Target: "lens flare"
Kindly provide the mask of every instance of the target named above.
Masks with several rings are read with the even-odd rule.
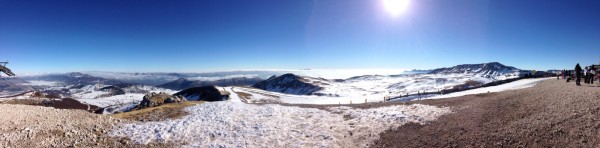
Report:
[[[387,11],[391,14],[395,16],[399,15],[405,12],[408,8],[410,4],[410,0],[382,0],[383,2],[383,4],[386,10]]]

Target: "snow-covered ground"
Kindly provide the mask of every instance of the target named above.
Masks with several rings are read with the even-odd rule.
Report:
[[[186,108],[190,115],[178,119],[159,122],[137,123],[124,124],[114,129],[111,133],[114,136],[128,137],[138,143],[148,143],[152,141],[163,142],[186,143],[185,147],[365,147],[378,137],[379,133],[387,129],[396,127],[411,122],[422,123],[433,120],[442,115],[451,111],[447,108],[442,108],[424,105],[401,105],[370,109],[358,109],[347,107],[333,107],[329,109],[334,112],[310,108],[291,107],[272,104],[268,105],[259,105],[247,104],[235,101],[221,101],[219,102],[210,102]],[[344,119],[345,115],[350,116],[352,119]]]
[[[414,94],[426,92],[436,92],[447,89],[452,89],[457,86],[463,86],[466,84],[473,86],[518,77],[517,73],[500,74],[496,73],[468,73],[435,74],[423,74],[385,75],[372,75],[358,76],[343,80],[331,80],[306,76],[296,77],[284,77],[287,79],[277,80],[273,80],[265,85],[264,89],[273,92],[281,92],[287,94],[299,94],[297,95],[283,95],[284,97],[278,97],[282,102],[291,103],[328,104],[349,104],[351,99],[353,103],[362,102],[378,102],[387,97],[391,98],[395,98],[409,94]],[[312,86],[298,87],[295,85],[289,86],[280,84],[289,82],[288,78],[291,79],[296,79]],[[261,94],[274,94],[269,92],[262,92],[257,95],[253,94],[254,98],[263,99],[274,99],[269,97],[265,97]],[[275,97],[283,94],[274,93]],[[316,87],[322,89],[314,91]]]
[[[128,111],[138,104],[143,98],[146,93],[138,93],[146,90],[149,93],[153,92],[157,93],[164,92],[170,94],[176,93],[176,91],[161,88],[157,88],[152,86],[140,85],[131,86],[122,89],[127,93],[121,95],[117,95],[105,97],[97,97],[105,94],[109,94],[108,92],[100,91],[96,89],[86,89],[87,86],[81,89],[84,90],[89,90],[77,95],[76,100],[86,104],[94,105],[99,107],[106,108],[104,113],[108,114],[116,112],[123,112]]]
[[[299,95],[287,94],[262,90],[258,89],[243,87],[234,87],[236,92],[241,92],[250,94],[249,98],[249,103],[260,102],[273,102],[297,104],[353,104],[369,102],[381,102],[387,94],[381,93],[365,94],[367,93],[359,94],[362,92],[353,90],[353,88],[339,89],[340,94],[344,93],[346,95],[334,96]],[[537,79],[526,79],[491,87],[487,87],[470,90],[442,95],[433,95],[413,96],[395,99],[391,101],[408,101],[416,99],[430,99],[454,97],[473,94],[492,92],[497,92],[501,91],[531,87],[540,82],[550,78],[539,78]],[[385,81],[378,84],[376,82],[360,81],[363,85],[368,87],[369,83],[373,83],[373,88],[365,88],[365,90],[377,90],[378,85],[386,85]],[[413,84],[416,85],[429,85],[436,88],[435,84]],[[338,84],[329,84],[333,86]],[[378,81],[377,79],[372,81]]]
[[[236,90],[235,92],[234,87],[222,87],[224,88],[219,88],[227,91],[228,91],[230,95],[229,96],[230,99],[228,101],[234,102],[237,103],[242,103],[242,99],[240,97],[236,92],[235,94]]]
[[[486,87],[474,89],[458,92],[441,95],[432,94],[426,95],[416,96],[412,96],[400,98],[398,98],[390,101],[408,101],[416,99],[436,99],[447,98],[456,97],[475,94],[479,94],[491,92],[498,92],[510,90],[520,89],[532,87],[539,83],[539,82],[550,79],[554,79],[552,78],[537,78],[533,79],[525,79],[519,80],[512,82],[495,86]]]
[[[504,84],[495,86],[481,88],[464,91],[447,94],[443,95],[439,95],[427,97],[424,97],[424,99],[436,99],[445,98],[456,97],[474,94],[478,94],[492,92],[498,92],[510,90],[520,89],[532,87],[544,80],[553,79],[555,78],[536,78],[534,79],[524,79]]]
[[[83,103],[93,105],[104,108],[108,108],[109,111],[104,113],[111,113],[117,111],[126,111],[137,104],[142,100],[144,95],[148,93],[154,92],[156,93],[165,92],[169,94],[173,94],[177,92],[173,90],[162,88],[158,88],[153,86],[143,85],[137,85],[123,86],[123,88],[119,88],[126,94],[115,95],[114,96],[110,90],[103,90],[101,89],[112,85],[107,85],[101,84],[80,86],[72,85],[66,85],[66,87],[63,83],[56,81],[29,81],[28,85],[37,86],[43,87],[41,91],[52,91],[65,92],[65,94],[60,94],[64,96],[62,97],[67,97],[75,99]],[[29,98],[30,94],[26,96],[24,95],[19,97],[25,98]]]
[[[445,89],[450,89],[455,86],[464,84],[468,81],[476,81],[482,84],[489,83],[498,80],[502,80],[517,77],[515,76],[511,77],[503,76],[503,75],[495,77],[486,77],[482,75],[472,74],[420,74],[418,75],[407,75],[385,76],[365,76],[357,77],[341,82],[330,83],[330,85],[323,87],[325,88],[318,93],[331,94],[337,96],[341,96],[356,97],[372,99],[381,99],[385,96],[394,97],[409,94],[414,94],[420,92],[428,92],[437,91]]]
[[[241,92],[250,94],[249,98],[249,103],[256,103],[269,102],[271,103],[276,102],[280,103],[301,104],[355,104],[369,102],[379,102],[383,101],[383,97],[363,96],[356,97],[350,96],[327,96],[305,95],[298,95],[286,94],[268,91],[252,88],[238,87],[234,87],[236,92]]]
[[[108,97],[93,99],[75,99],[83,103],[94,105],[100,107],[106,107],[116,105],[125,104],[129,104],[137,102],[142,100],[145,94],[125,94],[121,95],[117,95]]]

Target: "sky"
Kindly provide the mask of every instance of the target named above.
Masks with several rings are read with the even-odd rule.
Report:
[[[587,65],[600,62],[600,1],[589,0],[403,0],[399,3],[389,3],[382,0],[142,0],[0,0],[0,61],[9,61],[9,67],[18,73],[89,71],[162,72],[191,72],[217,70],[256,69],[428,69],[474,63],[497,62],[523,69],[543,70],[573,68],[576,63]]]

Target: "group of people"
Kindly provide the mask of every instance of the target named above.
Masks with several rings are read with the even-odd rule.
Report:
[[[586,67],[582,69],[579,64],[577,64],[574,70],[562,70],[561,73],[563,79],[566,79],[566,82],[569,82],[570,80],[574,80],[576,81],[576,85],[580,85],[581,78],[582,80],[583,78],[585,84],[593,84],[595,80],[598,80],[598,84],[600,84],[600,69],[598,65],[586,66]]]
[[[586,84],[593,84],[594,80],[598,80],[600,84],[600,78],[598,74],[599,73],[600,73],[599,69],[594,68],[593,64],[592,66],[586,66],[585,69],[584,79]]]

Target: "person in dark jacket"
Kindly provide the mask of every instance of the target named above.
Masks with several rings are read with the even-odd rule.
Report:
[[[578,62],[575,67],[575,77],[576,85],[579,86],[580,86],[580,79],[582,76],[582,69],[579,64]]]
[[[590,84],[593,84],[595,79],[594,79],[596,74],[596,70],[593,65],[590,67]]]

